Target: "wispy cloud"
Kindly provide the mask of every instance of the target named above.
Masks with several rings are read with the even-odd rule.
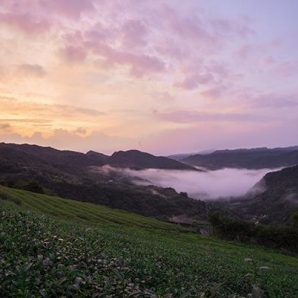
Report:
[[[268,121],[268,117],[262,116],[261,119],[258,115],[246,113],[232,113],[228,112],[216,113],[209,113],[196,111],[180,110],[179,111],[159,112],[155,113],[156,117],[157,117],[163,120],[179,123],[197,123],[204,122],[202,123],[209,122],[246,122],[264,122]]]

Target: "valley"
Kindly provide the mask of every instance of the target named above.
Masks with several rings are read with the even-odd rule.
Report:
[[[298,232],[297,228],[298,166],[287,167],[286,161],[278,164],[283,168],[270,173],[270,164],[266,163],[266,168],[255,169],[231,168],[208,169],[161,157],[134,150],[115,153],[111,157],[95,152],[82,153],[32,145],[2,144],[0,146],[0,162],[1,254],[4,265],[0,271],[0,290],[8,297],[22,296],[39,297],[61,296],[98,297],[169,297],[246,297],[255,292],[261,297],[292,297],[298,290],[296,277]],[[206,196],[207,192],[192,193],[201,184],[214,196]],[[238,192],[226,192],[226,188],[238,188]],[[281,151],[293,154],[291,149]]]
[[[30,190],[36,186],[38,192],[56,195],[75,200],[103,205],[143,215],[166,220],[173,216],[184,215],[194,220],[201,220],[206,221],[211,210],[218,208],[230,210],[228,214],[239,219],[253,220],[262,216],[266,218],[266,224],[272,224],[283,225],[289,223],[291,216],[297,209],[297,168],[293,167],[280,171],[281,168],[286,168],[291,160],[291,165],[298,163],[296,147],[270,149],[264,148],[219,151],[201,156],[209,159],[209,168],[203,168],[204,163],[190,165],[165,157],[157,157],[147,153],[134,150],[116,152],[110,156],[91,151],[85,154],[72,151],[61,151],[53,148],[34,145],[19,145],[1,143],[0,148],[0,180],[3,185]],[[240,159],[243,163],[250,163],[252,168],[241,168]],[[279,169],[272,169],[273,166],[279,166]]]

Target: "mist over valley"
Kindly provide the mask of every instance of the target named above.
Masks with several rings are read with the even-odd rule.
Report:
[[[210,200],[237,197],[237,198],[245,196],[264,176],[265,174],[276,170],[268,169],[251,170],[245,169],[238,169],[228,168],[212,171],[202,171],[198,172],[192,171],[188,171],[157,169],[135,170],[127,168],[114,168],[110,166],[105,166],[97,170],[102,173],[115,177],[116,181],[126,179],[136,185],[153,185],[165,188],[169,187],[173,188],[178,192],[187,192],[189,197],[202,200]],[[263,187],[260,191],[265,191]]]
[[[226,211],[231,216],[240,219],[252,220],[266,214],[267,223],[283,223],[288,222],[297,205],[298,183],[296,178],[298,173],[298,147],[278,148],[271,149],[263,148],[228,150],[221,150],[206,154],[198,154],[187,156],[181,161],[136,150],[118,151],[109,156],[95,151],[84,153],[25,144],[24,145],[0,143],[0,183],[5,186],[58,196],[79,201],[88,202],[139,214],[169,220],[174,216],[181,215],[197,220],[207,220],[209,213],[215,208]]]

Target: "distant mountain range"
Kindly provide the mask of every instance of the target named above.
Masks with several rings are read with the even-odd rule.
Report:
[[[154,217],[170,218],[174,216],[182,215],[191,218],[207,218],[208,210],[213,209],[212,204],[189,198],[186,193],[177,193],[174,189],[157,187],[152,185],[148,186],[135,185],[132,181],[132,177],[126,175],[126,171],[118,170],[110,170],[116,168],[128,168],[136,170],[153,169],[198,171],[194,166],[202,167],[212,170],[228,167],[253,169],[287,167],[280,171],[268,173],[245,198],[217,204],[220,208],[228,210],[235,217],[248,219],[257,218],[260,222],[272,224],[287,223],[293,211],[298,210],[298,147],[279,148],[271,149],[265,148],[230,150],[221,150],[205,155],[200,154],[184,157],[181,162],[165,157],[158,157],[138,150],[118,151],[110,156],[89,150],[86,154],[72,151],[63,151],[51,148],[25,144],[21,145],[0,143],[0,183],[10,187],[30,189],[58,195],[65,198],[95,203]],[[254,192],[257,187],[258,191]]]
[[[6,168],[11,170],[16,169],[22,166],[39,166],[40,164],[45,167],[60,169],[71,173],[83,167],[109,165],[118,168],[130,168],[136,170],[148,169],[152,168],[157,169],[180,170],[188,170],[197,171],[197,169],[191,166],[166,157],[159,157],[143,152],[137,150],[121,151],[116,152],[109,156],[92,151],[87,152],[86,154],[72,151],[54,149],[50,147],[43,147],[35,145],[31,145],[25,144],[21,145],[13,144],[0,143],[0,166],[2,166],[2,170]]]
[[[132,181],[138,179],[126,175],[125,171],[119,170],[113,168],[130,168],[136,170],[151,169],[186,170],[199,171],[193,167],[165,157],[157,157],[150,154],[135,150],[115,152],[111,157],[91,150],[85,154],[72,151],[63,151],[35,145],[21,145],[0,143],[0,184],[15,188],[20,188],[37,192],[44,192],[48,194],[54,194],[66,198],[99,204],[148,216],[170,218],[174,215],[194,216],[206,219],[207,214],[206,203],[202,201],[189,198],[186,193],[177,193],[174,189],[157,187],[152,185],[148,186],[135,185]]]
[[[210,170],[215,170],[225,168],[241,168],[252,169],[271,168],[271,169],[296,165],[298,164],[298,146],[294,146],[295,147],[277,148],[272,149],[266,148],[242,149],[230,150],[217,150],[208,154],[180,155],[173,155],[172,157],[186,164],[203,168]]]

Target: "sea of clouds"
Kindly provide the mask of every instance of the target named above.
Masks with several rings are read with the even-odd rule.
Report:
[[[117,173],[122,176],[130,177],[132,182],[137,185],[153,185],[163,187],[172,187],[178,192],[187,192],[190,197],[207,200],[212,199],[239,197],[246,195],[263,177],[267,173],[275,170],[269,169],[252,170],[244,169],[235,169],[229,168],[212,171],[205,171],[201,172],[191,171],[167,170],[153,169],[140,170],[124,169],[117,169],[105,166],[102,170],[106,172],[112,171]],[[254,192],[266,190],[262,187],[254,188]]]

